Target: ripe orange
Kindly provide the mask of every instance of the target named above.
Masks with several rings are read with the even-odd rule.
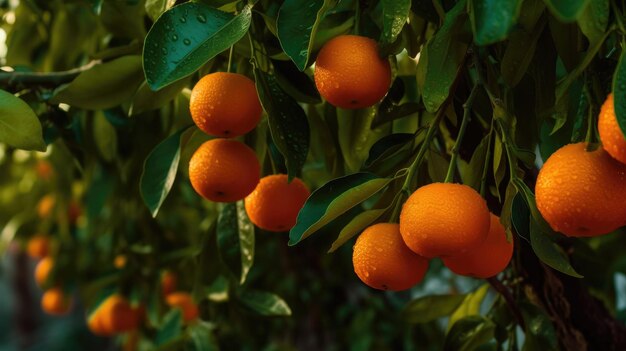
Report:
[[[50,180],[54,175],[54,170],[52,166],[49,161],[45,160],[39,160],[36,164],[35,169],[37,176],[41,179],[45,181]]]
[[[42,310],[48,314],[53,315],[63,315],[68,314],[71,309],[71,298],[65,295],[62,289],[57,287],[46,290],[42,295],[41,304]]]
[[[27,246],[27,252],[29,256],[35,259],[41,259],[49,255],[50,247],[50,241],[48,237],[44,235],[36,235],[29,239]]]
[[[535,188],[537,207],[544,218],[553,229],[568,236],[579,237],[595,236],[608,233],[626,224],[626,209],[623,205],[626,198],[626,166],[612,158],[603,148],[599,148],[594,151],[586,152],[587,143],[577,143],[564,146],[552,154],[547,160],[539,172]]]
[[[127,332],[138,328],[141,313],[138,308],[133,308],[125,297],[118,294],[113,294],[105,299],[88,318],[88,325],[91,331],[96,335],[109,336],[119,333]]]
[[[498,216],[491,214],[491,218],[490,227],[487,238],[481,245],[469,252],[456,256],[452,256],[443,258],[443,262],[450,270],[459,275],[470,276],[478,278],[488,278],[496,275],[501,272],[508,266],[513,254],[513,241],[507,243],[505,229],[501,223]]]
[[[42,259],[37,265],[35,269],[35,280],[37,284],[41,287],[45,284],[51,272],[54,265],[54,260],[49,256]]]
[[[56,200],[53,194],[47,194],[41,198],[37,205],[37,212],[40,218],[45,219],[49,217],[52,213],[52,211],[56,203]]]
[[[353,266],[356,274],[364,283],[373,288],[383,290],[399,291],[408,289],[421,281],[425,275],[428,267],[428,260],[411,251],[403,241],[399,229],[399,225],[394,223],[378,223],[367,228],[360,234],[353,248]]]
[[[262,112],[262,108],[256,90],[255,83],[244,75],[234,73],[216,72],[205,76],[197,82],[192,91],[190,99],[190,110],[193,121],[201,130],[210,135],[221,137],[236,137],[247,133],[256,127],[260,120]]]
[[[459,255],[477,248],[487,237],[490,224],[490,214],[485,201],[475,190],[468,186],[460,184],[440,183],[432,183],[416,190],[407,200],[404,204],[400,216],[400,231],[405,242],[410,249],[425,257],[434,257]]]
[[[232,202],[240,200],[251,193],[259,182],[260,174],[260,165],[253,150],[244,144],[237,141],[224,139],[213,139],[202,144],[194,153],[189,164],[189,175],[191,183],[196,192],[208,200],[219,202]]]
[[[598,128],[603,147],[611,156],[622,163],[626,164],[626,138],[618,125],[614,107],[614,100],[612,92],[608,96],[603,104],[599,115]]]
[[[354,109],[372,106],[383,98],[388,91],[391,81],[391,69],[388,60],[379,56],[377,42],[369,38],[353,35],[340,35],[325,43],[319,52],[315,64],[314,78],[318,91],[332,105],[346,109]]]
[[[166,296],[170,294],[176,290],[177,282],[177,277],[173,272],[168,270],[163,273],[161,279],[161,287],[163,295]]]
[[[270,231],[280,232],[289,230],[295,225],[298,214],[310,194],[308,187],[299,179],[295,178],[288,184],[288,176],[283,174],[264,176],[253,192],[245,198],[245,205],[246,211],[251,221],[260,228]]]
[[[181,309],[184,321],[189,322],[194,320],[198,317],[199,313],[198,308],[190,294],[185,292],[177,291],[179,292],[174,292],[166,296],[166,303],[172,308],[177,308]]]
[[[119,269],[123,269],[126,265],[127,261],[127,257],[125,255],[121,254],[115,256],[113,264],[115,268]]]

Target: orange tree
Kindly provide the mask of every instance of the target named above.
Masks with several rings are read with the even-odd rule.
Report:
[[[38,342],[31,334],[40,308],[58,320],[75,318],[75,331],[90,337],[45,340],[46,349],[84,349],[113,341],[128,350],[519,350],[626,350],[625,233],[626,205],[626,67],[624,3],[616,0],[282,0],[109,0],[1,0],[0,93],[0,248],[13,261],[16,323],[3,329],[1,338],[27,348]],[[32,261],[40,260],[34,284]]]

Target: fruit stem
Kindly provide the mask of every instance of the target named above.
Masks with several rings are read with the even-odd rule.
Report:
[[[232,65],[233,51],[234,45],[231,45],[229,52],[228,64],[227,68],[227,72],[230,73],[232,69]]]
[[[492,118],[490,130],[488,136],[488,141],[487,150],[483,167],[481,178],[480,193],[481,197],[485,197],[486,186],[488,170],[489,168],[491,156],[491,152],[493,136],[494,125],[494,121]]]
[[[479,85],[475,84],[472,89],[469,96],[463,106],[464,111],[461,124],[452,152],[451,158],[444,183],[449,183],[453,181],[454,176],[456,169],[457,160],[461,144],[464,137],[467,126],[471,119],[471,110]]]

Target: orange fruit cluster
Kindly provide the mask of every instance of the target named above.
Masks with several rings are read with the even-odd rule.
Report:
[[[131,306],[130,302],[123,296],[118,294],[114,294],[107,297],[88,317],[87,324],[90,330],[95,334],[101,336],[112,336],[118,334],[135,330],[138,328],[144,314],[143,307],[139,306]]]
[[[381,223],[368,227],[357,239],[353,253],[353,264],[356,274],[364,283],[373,288],[385,290],[406,290],[422,280],[426,272],[429,259],[439,257],[449,269],[458,274],[479,278],[489,278],[501,272],[508,266],[513,254],[513,241],[507,241],[505,230],[497,216],[490,214],[485,201],[475,190],[468,186],[459,184],[433,183],[417,189],[403,205],[398,224]]]
[[[191,322],[197,319],[199,315],[199,311],[197,305],[189,293],[182,291],[176,291],[178,280],[177,276],[171,271],[165,271],[161,277],[161,290],[165,299],[166,304],[172,309],[176,308],[181,310],[183,319],[187,323]]]
[[[552,229],[571,237],[592,237],[606,234],[626,225],[626,209],[623,205],[626,198],[626,140],[617,123],[614,107],[613,94],[607,97],[599,115],[598,126],[602,146],[594,150],[585,142],[565,145],[548,158],[538,174],[535,190],[537,207],[546,221]]]
[[[208,75],[199,80],[193,88],[190,101],[190,110],[194,123],[207,134],[218,137],[231,138],[243,135],[254,129],[260,120],[262,113],[262,108],[253,81],[243,75],[232,73],[217,72]],[[192,186],[197,193],[208,200],[218,202],[232,202],[240,200],[253,191],[260,179],[260,165],[255,153],[250,147],[238,141],[223,139],[213,139],[202,144],[194,153],[189,164],[189,176]]]
[[[357,109],[372,106],[381,100],[386,94],[391,83],[391,68],[388,60],[379,56],[377,43],[372,39],[365,37],[353,35],[340,35],[325,43],[319,52],[315,64],[314,78],[316,86],[322,97],[334,106],[346,109]]]
[[[296,220],[299,212],[302,208],[310,194],[308,187],[299,178],[295,178],[290,182],[288,182],[288,176],[283,174],[265,176],[261,179],[254,191],[245,198],[245,208],[248,216],[252,223],[261,228],[269,231],[280,232],[289,230],[296,224]]]

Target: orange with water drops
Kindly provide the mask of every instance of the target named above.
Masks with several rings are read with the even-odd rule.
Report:
[[[598,121],[598,129],[603,148],[614,158],[622,163],[626,164],[626,139],[618,124],[615,112],[613,94],[609,94],[601,108]]]

